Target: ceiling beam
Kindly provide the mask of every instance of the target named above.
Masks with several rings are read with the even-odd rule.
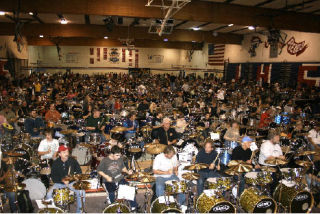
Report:
[[[22,35],[27,36],[33,36],[38,37],[40,34],[45,36],[52,37],[77,37],[100,38],[107,36],[112,39],[127,38],[128,36],[128,27],[118,26],[114,26],[113,31],[109,33],[104,25],[93,25],[69,24],[65,25],[57,24],[46,24],[42,25],[38,24],[25,24],[22,30]],[[212,36],[212,33],[208,31],[203,31],[181,30],[177,29],[172,32],[174,33],[165,36],[169,41],[186,42],[193,42],[191,41],[201,42],[206,41],[204,42],[227,44],[241,44],[243,37],[239,35],[223,33],[216,37]],[[148,33],[148,27],[135,27],[130,30],[130,38],[138,39],[157,40],[162,41],[164,37],[160,37],[156,34],[152,34]],[[0,35],[14,35],[14,24],[10,23],[0,23]]]
[[[102,46],[109,47],[107,46],[119,47],[123,46],[124,47],[120,41],[118,40],[105,39],[85,38],[75,38],[69,37],[71,38],[59,38],[59,45],[62,46]],[[134,41],[135,45],[135,47],[150,48],[161,48],[182,49],[189,50],[193,49],[197,50],[201,50],[200,46],[196,47],[194,45],[192,42],[165,42],[161,41],[145,40],[138,39]],[[53,46],[57,45],[52,41],[55,39],[47,38],[31,37],[27,37],[27,39],[28,45],[39,46]]]
[[[181,22],[174,26],[174,28],[176,28],[188,22],[188,20],[184,20],[186,21],[181,21]]]
[[[211,22],[207,22],[207,23],[202,24],[196,27],[200,28],[208,25],[212,23]]]
[[[319,0],[306,0],[308,1],[304,1],[300,3],[288,5],[284,6],[286,7],[281,8],[281,10],[286,10],[294,8],[301,6],[305,6],[305,5]]]
[[[231,3],[236,0],[227,0],[223,3]]]
[[[44,23],[39,17],[37,13],[33,13],[32,17],[41,24],[45,24]]]
[[[86,14],[84,15],[85,23],[85,24],[90,25],[90,16]]]
[[[173,18],[177,20],[182,20],[217,23],[222,24],[227,24],[232,23],[236,25],[247,26],[251,25],[265,27],[271,27],[284,30],[291,30],[309,32],[320,32],[320,15],[301,13],[264,8],[232,4],[203,1],[198,0],[192,1],[177,13]],[[109,0],[67,0],[25,0],[21,2],[20,11],[28,12],[31,11],[36,11],[39,13],[51,13],[74,14],[105,15],[146,18],[164,18],[161,9],[154,7],[145,7],[146,0],[123,0],[119,1]],[[7,0],[0,0],[0,11],[14,11],[18,8],[17,1]]]
[[[262,2],[261,2],[255,5],[255,7],[260,7],[264,5],[268,4],[275,1],[276,0],[267,0]]]

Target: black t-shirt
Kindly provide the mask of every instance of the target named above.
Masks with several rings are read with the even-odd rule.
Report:
[[[76,160],[71,157],[70,156],[66,162],[63,162],[60,157],[59,158],[54,161],[53,161],[51,173],[51,177],[53,182],[56,183],[62,183],[62,179],[68,175],[81,174],[82,172],[82,171],[79,164]]]
[[[154,129],[154,130],[152,138],[155,139],[159,139],[160,143],[161,144],[168,145],[168,141],[172,141],[178,138],[177,133],[174,128],[169,128],[168,131],[165,131],[163,127],[158,127],[160,128]]]
[[[196,163],[201,163],[208,164],[208,165],[212,164],[214,160],[215,160],[217,156],[217,153],[214,149],[212,152],[208,153],[205,152],[205,149],[201,149],[198,153],[196,157]],[[200,171],[207,171],[210,169],[206,168],[208,169],[203,169]],[[217,160],[216,164],[218,162]]]
[[[2,159],[1,164],[0,177],[2,177],[8,170],[8,166]],[[0,184],[6,184],[5,179],[4,180],[0,182]]]
[[[252,153],[252,152],[250,148],[246,150],[243,149],[242,146],[239,146],[235,148],[232,153],[231,160],[240,160],[245,161],[250,160]]]

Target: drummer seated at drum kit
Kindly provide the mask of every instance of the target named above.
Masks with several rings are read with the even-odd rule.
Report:
[[[30,134],[32,138],[33,137],[40,137],[40,131],[45,127],[44,122],[40,117],[37,117],[37,111],[38,110],[34,109],[30,112],[30,117],[26,118],[24,125],[26,132]]]
[[[52,122],[56,123],[61,120],[61,115],[55,108],[55,104],[51,103],[53,104],[50,104],[50,108],[49,109],[46,113],[45,116],[45,120],[48,122]]]
[[[235,141],[238,141],[240,137],[240,135],[239,126],[237,122],[233,121],[231,124],[230,128],[228,128],[224,136],[225,142],[225,147],[234,149],[238,143]]]
[[[165,185],[166,181],[175,180],[180,180],[177,176],[178,172],[178,162],[175,150],[173,146],[170,145],[165,148],[164,152],[157,155],[154,160],[153,165],[153,171],[154,175],[156,178],[156,193],[157,197],[164,196],[165,194]],[[184,205],[185,201],[185,195],[182,193],[178,193],[178,202],[180,205]]]
[[[220,165],[218,161],[217,163],[218,156],[217,152],[214,149],[214,145],[212,140],[207,140],[204,145],[204,149],[200,150],[196,157],[196,163],[201,163],[208,164],[210,168],[202,169],[199,171],[200,177],[198,180],[197,187],[198,196],[199,195],[203,192],[204,186],[205,181],[209,178],[214,177],[220,177],[220,175],[216,170],[220,171]]]
[[[171,145],[176,143],[178,137],[175,129],[170,127],[171,123],[171,119],[166,117],[166,118],[163,119],[162,126],[153,130],[152,133],[152,137],[155,141],[165,145]]]
[[[69,156],[69,148],[63,145],[59,146],[58,150],[59,158],[57,158],[54,162],[53,160],[51,175],[52,181],[54,182],[53,186],[49,189],[46,196],[46,200],[52,199],[54,189],[68,188],[76,194],[77,205],[76,212],[80,213],[82,205],[81,200],[81,195],[83,198],[83,203],[84,205],[85,195],[85,191],[81,190],[77,190],[73,188],[73,182],[70,183],[70,177],[71,175],[80,174],[83,172],[82,171],[79,164],[74,158],[70,157]]]
[[[121,150],[118,146],[113,146],[110,151],[109,155],[102,160],[99,165],[97,169],[98,174],[102,177],[103,181],[104,188],[105,188],[109,195],[108,202],[110,199],[110,203],[114,203],[116,198],[115,194],[119,186],[119,184],[124,184],[128,183],[124,180],[123,172],[130,175],[134,172],[132,170],[128,170],[125,166],[124,161],[122,157]],[[136,209],[137,205],[135,201],[130,201],[130,203],[132,210]]]
[[[129,113],[126,120],[123,124],[124,127],[128,129],[125,132],[125,137],[127,141],[130,139],[135,137],[138,132],[139,128],[139,124],[137,120],[136,119],[136,114],[132,113]]]
[[[100,133],[101,135],[100,134],[101,139],[101,143],[106,141],[106,137],[104,136],[103,132],[105,128],[105,123],[104,119],[100,116],[100,112],[101,113],[99,109],[95,108],[93,111],[93,115],[89,116],[85,121],[85,124],[86,128],[89,132]]]

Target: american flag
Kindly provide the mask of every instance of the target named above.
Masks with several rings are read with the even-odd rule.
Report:
[[[223,44],[208,44],[208,65],[215,66],[223,66],[224,64],[224,59],[225,45]]]

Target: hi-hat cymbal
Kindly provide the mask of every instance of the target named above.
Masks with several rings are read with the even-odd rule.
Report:
[[[266,166],[262,166],[261,169],[262,171],[271,172],[276,172],[276,169],[272,167]]]
[[[166,147],[166,145],[157,143],[153,143],[150,145],[148,145],[147,149],[146,147],[146,152],[149,154],[159,154],[164,151],[164,150]]]
[[[144,132],[148,132],[152,131],[152,127],[148,126],[145,126],[141,128],[141,131]]]
[[[85,180],[90,178],[90,175],[88,174],[75,174],[73,177],[77,180]]]
[[[5,129],[9,130],[13,130],[14,129],[13,126],[7,123],[2,123],[2,125]]]
[[[312,163],[308,161],[298,160],[294,162],[296,163],[296,164],[303,167],[308,167],[309,168],[312,164]]]
[[[278,158],[273,158],[275,159],[267,160],[265,162],[266,164],[277,165],[283,165],[288,163],[288,161],[287,160],[283,160]]]
[[[155,177],[153,176],[146,176],[139,178],[139,182],[144,183],[150,183],[155,182]]]
[[[127,128],[119,126],[117,126],[113,128],[109,131],[112,133],[119,133],[123,132],[127,130]]]
[[[223,172],[229,175],[233,175],[231,176],[236,175],[240,174],[230,169],[228,169]]]
[[[194,173],[188,172],[183,174],[182,173],[182,177],[187,180],[195,180],[199,179],[200,175],[198,173]]]
[[[238,164],[240,165],[233,166],[229,169],[238,173],[241,173],[248,172],[252,171],[253,168],[252,165],[248,164]]]
[[[74,189],[79,190],[87,190],[91,188],[91,186],[90,182],[86,181],[79,181],[73,184]]]
[[[201,163],[198,163],[194,164],[187,166],[184,167],[184,170],[199,170],[204,169],[209,167],[208,164]]]
[[[301,156],[312,155],[316,154],[316,151],[301,151],[303,152],[299,152],[296,156]]]
[[[10,157],[19,157],[24,155],[21,153],[16,152],[12,151],[8,151],[10,152],[4,152],[4,154],[8,155]]]

